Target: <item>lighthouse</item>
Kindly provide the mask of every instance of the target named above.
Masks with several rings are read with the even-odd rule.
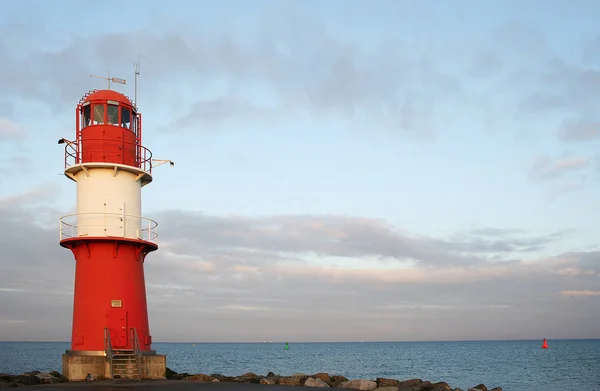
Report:
[[[165,378],[166,358],[152,349],[152,334],[149,326],[144,273],[144,264],[147,254],[157,250],[157,222],[142,215],[141,189],[152,182],[153,159],[151,151],[142,145],[142,117],[133,101],[123,94],[111,89],[109,80],[109,89],[88,91],[76,106],[76,130],[74,140],[60,139],[58,144],[65,144],[65,176],[76,183],[77,199],[76,212],[60,218],[60,245],[73,253],[75,260],[74,294],[71,345],[62,358],[64,375],[72,382],[95,378],[130,379]]]

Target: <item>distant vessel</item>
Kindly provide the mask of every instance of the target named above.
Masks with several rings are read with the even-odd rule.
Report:
[[[546,338],[544,338],[543,341],[542,347],[543,349],[547,349],[549,348]]]

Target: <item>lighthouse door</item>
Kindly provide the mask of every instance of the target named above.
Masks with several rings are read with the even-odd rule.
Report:
[[[108,311],[107,318],[107,326],[110,331],[111,340],[111,344],[113,348],[123,348],[127,347],[128,343],[127,312],[122,308],[112,308]]]
[[[105,203],[105,227],[107,236],[118,237],[123,237],[125,233],[125,229],[124,202],[114,199],[108,199]]]

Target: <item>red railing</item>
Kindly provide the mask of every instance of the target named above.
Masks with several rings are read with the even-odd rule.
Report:
[[[71,166],[80,164],[84,162],[91,163],[113,163],[136,167],[150,174],[152,171],[152,154],[149,149],[136,143],[127,142],[122,140],[98,139],[81,138],[74,142],[67,142],[65,146],[65,169]],[[89,156],[94,156],[100,154],[109,154],[112,158],[108,160],[90,160]],[[83,146],[85,143],[85,151]],[[84,160],[84,153],[86,158]]]

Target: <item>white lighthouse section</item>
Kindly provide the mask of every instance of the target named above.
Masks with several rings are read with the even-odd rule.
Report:
[[[148,173],[134,167],[108,163],[85,163],[70,167],[65,171],[69,177],[77,182],[77,213],[63,217],[61,221],[61,234],[64,238],[71,237],[114,237],[138,240],[155,241],[157,234],[156,229],[157,225],[155,221],[141,216],[141,187],[149,182]]]

